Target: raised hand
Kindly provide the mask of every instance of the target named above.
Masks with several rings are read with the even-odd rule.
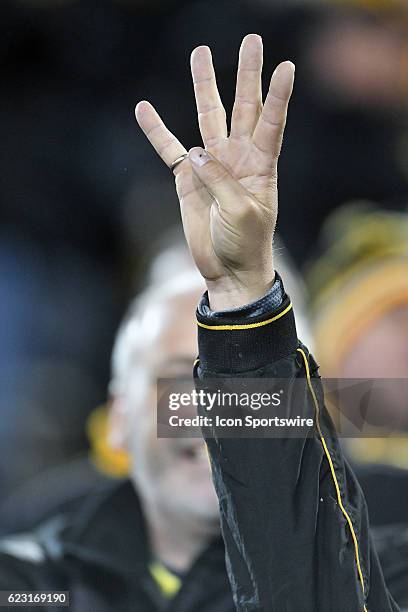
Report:
[[[217,87],[210,49],[204,46],[196,48],[191,55],[191,65],[200,129],[205,149],[195,146],[174,170],[185,235],[194,259],[208,286],[211,308],[216,309],[236,307],[255,300],[267,292],[274,280],[272,242],[277,216],[278,201],[277,182],[277,161],[280,153],[289,100],[293,89],[294,65],[290,62],[280,63],[272,76],[268,93],[263,105],[262,100],[261,77],[263,56],[262,41],[258,35],[250,34],[243,39],[240,50],[235,99],[229,134],[227,129],[226,116]],[[184,147],[167,128],[151,104],[143,100],[136,107],[137,121],[153,146],[167,165],[171,167],[174,161],[187,153]]]

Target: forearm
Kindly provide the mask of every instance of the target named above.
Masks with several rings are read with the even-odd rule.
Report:
[[[313,416],[316,426],[302,437],[270,439],[232,439],[207,438],[215,485],[220,502],[222,527],[229,563],[231,583],[237,607],[239,611],[261,610],[276,611],[300,609],[304,612],[358,610],[380,610],[384,612],[397,609],[385,587],[378,561],[371,549],[365,500],[351,470],[344,462],[339,444],[324,406],[322,389],[314,360],[298,342],[290,301],[286,297],[279,307],[250,318],[240,311],[238,318],[226,313],[220,318],[198,314],[200,359],[195,374],[202,380],[220,377],[246,376],[254,378],[286,379],[286,386],[297,385],[296,401],[302,403],[302,415]]]

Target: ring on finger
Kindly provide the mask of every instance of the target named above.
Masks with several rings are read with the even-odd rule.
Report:
[[[177,166],[188,157],[188,153],[184,153],[178,157],[171,163],[170,168],[173,172]]]

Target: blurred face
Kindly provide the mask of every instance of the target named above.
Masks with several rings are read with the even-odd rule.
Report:
[[[385,22],[372,23],[356,20],[351,16],[336,21],[324,26],[314,39],[308,51],[310,64],[314,75],[319,81],[318,93],[327,92],[336,104],[356,105],[363,108],[372,107],[379,108],[394,107],[404,102],[405,94],[401,85],[401,75],[404,69],[405,37],[404,29],[399,27],[397,23]]]
[[[169,378],[181,376],[192,376],[193,363],[197,356],[197,339],[195,310],[202,291],[194,289],[152,307],[150,314],[156,328],[136,360],[134,374],[127,389],[124,425],[127,429],[127,448],[132,458],[132,478],[143,499],[165,512],[177,513],[179,517],[218,529],[218,503],[212,483],[208,458],[202,439],[157,439],[156,383],[158,378]]]
[[[393,310],[379,319],[362,334],[346,355],[340,371],[340,377],[344,378],[391,379],[399,379],[383,384],[386,391],[386,399],[378,408],[379,422],[395,423],[398,428],[408,430],[408,415],[406,397],[404,392],[408,378],[408,305]]]
[[[404,306],[388,313],[379,319],[362,334],[347,355],[342,368],[342,377],[349,378],[355,377],[362,378],[408,378],[408,306]]]

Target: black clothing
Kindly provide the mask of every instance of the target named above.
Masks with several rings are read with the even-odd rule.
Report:
[[[222,532],[226,547],[227,567],[238,612],[262,611],[285,612],[347,611],[390,612],[399,610],[385,586],[382,570],[370,537],[366,503],[361,489],[352,471],[345,460],[326,409],[317,365],[305,347],[298,343],[291,302],[286,298],[279,310],[250,319],[228,313],[214,320],[198,313],[200,361],[195,365],[195,373],[202,383],[224,377],[243,377],[263,379],[283,379],[303,385],[302,414],[314,418],[315,426],[302,437],[239,439],[207,437],[214,482],[220,502]]]
[[[244,309],[234,314],[222,313],[215,319],[198,314],[200,358],[194,369],[201,386],[224,376],[297,381],[301,387],[302,414],[309,413],[316,422],[304,437],[272,439],[263,438],[251,439],[207,438],[215,486],[219,497],[222,532],[226,553],[226,572],[222,541],[215,541],[189,571],[178,594],[169,603],[164,601],[149,570],[150,556],[144,521],[134,492],[129,483],[106,497],[95,493],[77,514],[57,518],[36,534],[37,544],[20,548],[4,539],[0,544],[0,590],[51,589],[70,590],[72,612],[131,612],[155,612],[161,609],[177,612],[233,612],[232,595],[238,612],[396,612],[398,607],[387,590],[378,558],[372,545],[365,500],[358,482],[343,456],[325,407],[316,363],[297,339],[290,301],[286,296],[279,309],[250,319]],[[392,567],[390,587],[396,570]],[[402,593],[400,578],[398,593]]]
[[[185,577],[181,589],[172,600],[167,601],[161,593],[149,570],[151,559],[144,521],[137,496],[131,483],[126,481],[91,496],[74,511],[60,515],[42,525],[33,533],[3,539],[0,548],[0,588],[4,590],[70,590],[71,612],[156,612],[161,609],[170,612],[234,612],[234,607],[225,567],[223,540],[218,537],[198,559]],[[20,553],[15,547],[17,541],[21,542]],[[10,542],[14,542],[13,555],[7,553],[11,553]]]

